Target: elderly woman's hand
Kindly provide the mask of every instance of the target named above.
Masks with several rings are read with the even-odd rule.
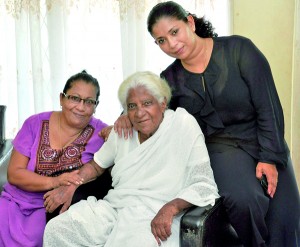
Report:
[[[81,185],[83,183],[83,179],[79,175],[79,170],[74,170],[76,171],[68,172],[64,173],[56,177],[53,177],[54,182],[53,184],[53,188],[56,188],[60,186],[67,186],[71,184],[77,185]]]
[[[264,174],[266,175],[268,186],[267,192],[272,199],[276,191],[278,180],[278,173],[277,169],[275,165],[261,162],[259,162],[256,168],[256,177],[259,179],[261,179]]]
[[[67,186],[61,186],[57,188],[47,192],[44,196],[44,205],[46,209],[47,212],[51,213],[57,208],[61,205],[63,205],[63,206],[60,211],[60,213],[61,213],[67,210],[71,204],[72,199],[75,192],[78,186],[71,184],[73,185]]]
[[[158,244],[161,245],[161,240],[164,241],[171,235],[171,227],[173,220],[174,215],[178,214],[178,210],[176,209],[175,205],[171,204],[165,204],[159,211],[152,221],[151,224],[151,230]]]
[[[185,209],[192,206],[190,203],[182,199],[177,198],[167,203],[162,207],[154,218],[151,223],[151,230],[158,244],[161,245],[161,241],[165,241],[172,234],[171,230],[171,226],[173,221],[173,217]]]
[[[132,124],[127,115],[122,115],[115,121],[114,126],[114,131],[118,133],[119,137],[123,136],[122,135],[122,130],[124,134],[124,138],[126,139],[128,138],[128,134],[131,138],[133,134],[133,131]]]

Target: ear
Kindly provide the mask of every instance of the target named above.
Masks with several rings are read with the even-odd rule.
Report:
[[[194,19],[192,15],[188,15],[187,17],[188,23],[187,23],[194,32],[195,32],[196,28],[195,27],[195,23]]]
[[[64,97],[62,93],[61,92],[59,97],[60,99],[60,105],[62,108],[63,98]]]
[[[163,112],[166,110],[167,106],[167,101],[165,97],[162,103],[161,102],[161,107]]]

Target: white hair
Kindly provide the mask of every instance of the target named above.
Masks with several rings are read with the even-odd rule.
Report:
[[[123,81],[120,86],[118,92],[118,96],[119,100],[123,107],[125,113],[126,111],[127,113],[127,100],[128,94],[130,89],[134,89],[138,87],[144,87],[152,96],[156,98],[159,103],[162,103],[165,99],[168,106],[169,103],[171,98],[171,90],[166,80],[165,80],[161,78],[157,75],[152,72],[148,71],[143,71],[141,72],[137,72],[133,74]]]

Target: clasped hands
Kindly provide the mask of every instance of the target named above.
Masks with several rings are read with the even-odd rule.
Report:
[[[75,191],[83,182],[83,180],[79,174],[79,170],[75,170],[77,171],[68,172],[64,173],[59,176],[55,177],[53,177],[54,181],[54,188],[46,193],[45,192],[44,199],[44,205],[46,209],[47,212],[51,213],[57,208],[61,205],[63,205],[60,211],[60,213],[61,213],[67,210],[71,204],[73,196]]]

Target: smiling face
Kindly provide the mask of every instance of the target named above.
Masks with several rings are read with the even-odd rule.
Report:
[[[140,132],[142,138],[146,139],[153,135],[158,128],[163,119],[163,114],[166,108],[166,102],[159,103],[156,98],[149,93],[142,85],[137,87],[129,90],[127,100],[127,113],[130,120],[133,125],[134,129]]]
[[[62,108],[62,117],[65,122],[71,127],[81,129],[85,127],[89,122],[96,108],[96,105],[91,105],[87,104],[82,100],[78,102],[73,101],[72,98],[67,98],[62,93],[60,97],[60,101]],[[96,100],[96,89],[94,85],[90,83],[86,83],[86,82],[82,80],[72,82],[72,87],[68,89],[66,93],[67,95],[80,97],[82,99],[89,99]]]
[[[163,51],[168,55],[175,58],[183,60],[188,58],[194,49],[196,45],[196,39],[194,19],[190,16],[187,16],[188,22],[186,22],[170,17],[163,17],[158,20],[153,26],[152,31],[152,35],[155,40],[156,44],[158,44],[162,51]]]

